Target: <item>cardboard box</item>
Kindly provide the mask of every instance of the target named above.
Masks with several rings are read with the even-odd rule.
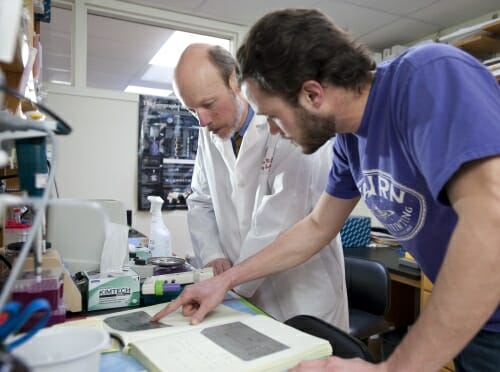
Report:
[[[105,277],[101,277],[99,271],[85,272],[88,282],[87,305],[87,311],[91,311],[122,307],[139,306],[140,302],[140,285],[139,276],[132,269],[119,274],[109,275]]]

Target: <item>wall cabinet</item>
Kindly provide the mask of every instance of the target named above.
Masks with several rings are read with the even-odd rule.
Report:
[[[24,94],[24,90],[22,86],[27,80],[27,76],[29,75],[31,68],[24,69],[26,61],[23,61],[22,54],[23,46],[27,46],[30,51],[33,47],[33,43],[35,31],[35,19],[33,1],[31,0],[24,0],[23,5],[24,9],[15,52],[13,61],[10,63],[0,63],[0,68],[5,76],[6,84],[11,88]],[[20,101],[19,99],[10,95],[5,95],[4,107],[14,113],[18,112]],[[0,36],[0,42],[2,42],[1,35]]]
[[[480,27],[477,34],[465,38],[452,43],[456,46],[466,51],[483,61],[488,60],[495,60],[488,67],[495,76],[498,82],[500,82],[500,57],[495,58],[500,52],[500,19],[496,20],[497,21],[490,22]]]

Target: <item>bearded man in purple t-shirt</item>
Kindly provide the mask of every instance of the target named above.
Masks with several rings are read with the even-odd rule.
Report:
[[[267,14],[252,27],[237,54],[243,86],[250,101],[258,113],[267,116],[271,132],[280,133],[296,142],[305,153],[311,153],[335,135],[333,164],[326,189],[312,212],[259,253],[211,280],[187,288],[178,299],[156,315],[156,320],[179,307],[197,323],[221,301],[226,291],[243,282],[288,269],[307,260],[337,234],[361,197],[374,214],[416,259],[424,272],[435,284],[429,303],[407,335],[387,360],[375,365],[357,359],[345,360],[336,357],[301,363],[295,370],[372,371],[436,371],[453,357],[457,371],[497,371],[500,364],[500,89],[492,74],[474,58],[451,46],[436,44],[413,47],[394,59],[375,66],[366,50],[318,10],[286,9]]]

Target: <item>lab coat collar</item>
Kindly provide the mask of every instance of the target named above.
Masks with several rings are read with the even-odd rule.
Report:
[[[251,151],[262,135],[266,135],[266,131],[268,131],[267,124],[267,120],[265,116],[258,115],[254,115],[248,126],[244,135],[240,150],[239,156],[236,160],[230,138],[221,138],[210,132],[210,138],[220,153],[229,169],[233,170],[237,163],[237,159],[241,158],[246,151]]]

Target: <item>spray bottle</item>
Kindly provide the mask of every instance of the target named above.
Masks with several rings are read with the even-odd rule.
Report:
[[[161,211],[164,200],[158,196],[149,196],[146,198],[150,201],[151,205],[150,211],[152,215],[151,222],[149,240],[149,247],[152,257],[163,257],[172,256],[171,239],[170,233],[163,221]]]

